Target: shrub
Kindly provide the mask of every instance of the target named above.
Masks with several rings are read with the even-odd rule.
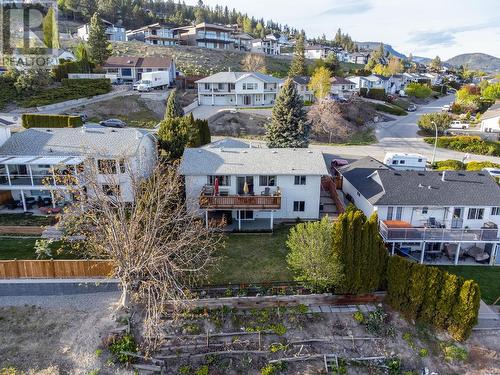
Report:
[[[422,99],[431,96],[432,92],[432,90],[429,86],[425,84],[412,82],[413,83],[408,84],[406,88],[405,93],[409,96],[411,96]]]
[[[208,375],[209,373],[209,369],[208,365],[203,365],[197,369],[195,373],[195,375]]]
[[[364,323],[365,319],[364,314],[360,311],[356,311],[353,315],[354,320],[359,323]]]
[[[441,345],[441,349],[444,356],[445,361],[449,362],[456,361],[465,361],[468,357],[468,353],[466,349],[457,346],[457,345],[450,343],[442,343]]]
[[[23,97],[19,94],[14,85],[15,79],[4,74],[5,75],[0,75],[0,88],[1,86],[0,95],[0,110],[4,108],[8,104],[20,99]]]
[[[473,162],[466,163],[466,170],[469,171],[478,171],[483,169],[484,168],[500,168],[500,164],[495,163],[488,161],[479,162],[475,161],[471,161]]]
[[[51,128],[78,127],[83,125],[82,117],[76,116],[61,115],[43,114],[22,114],[22,126],[27,129],[32,128]]]
[[[114,355],[118,360],[119,362],[124,363],[130,363],[133,357],[122,352],[137,353],[137,346],[135,340],[133,336],[129,334],[125,334],[125,335],[117,337],[112,338],[108,348]]]
[[[369,312],[367,317],[365,321],[366,330],[370,333],[377,336],[385,336],[394,337],[395,333],[394,328],[390,325],[389,321],[389,317],[387,313],[381,308],[377,306],[376,310]]]
[[[374,102],[373,107],[378,111],[379,111],[399,116],[406,115],[407,115],[407,112],[399,107],[398,106],[388,105],[377,103],[376,105]]]
[[[264,367],[261,370],[261,375],[275,375],[279,373],[281,371],[286,369],[286,364],[283,362],[277,362],[279,363],[268,364]]]
[[[439,137],[437,145],[440,147],[454,150],[464,152],[483,155],[500,156],[500,142],[494,141],[483,140],[478,136],[448,136],[444,137]],[[424,138],[424,141],[430,144],[434,144],[434,138]]]
[[[425,133],[435,135],[435,128],[433,122],[435,122],[438,130],[438,134],[443,134],[444,131],[448,129],[451,123],[452,119],[451,115],[447,113],[428,113],[430,114],[425,114],[420,117],[418,121],[418,125],[421,130]]]
[[[360,88],[360,96],[365,97],[377,100],[385,101],[387,100],[387,96],[384,89],[373,88],[368,90],[367,88]]]
[[[436,162],[432,165],[432,168],[438,170],[453,170],[455,171],[459,170],[463,170],[465,166],[461,161],[449,159],[449,160],[440,161]]]

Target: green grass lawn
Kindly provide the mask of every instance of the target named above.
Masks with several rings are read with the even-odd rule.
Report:
[[[0,214],[0,226],[44,226],[53,225],[55,222],[55,216],[41,216],[27,215],[22,213],[16,214]]]
[[[29,260],[37,259],[34,248],[37,238],[24,238],[4,237],[0,237],[0,260],[8,260],[12,259]],[[53,250],[53,259],[74,259],[74,256],[66,253],[62,254],[57,254],[56,250],[60,247],[60,243],[55,242],[50,245]]]
[[[483,266],[441,266],[447,271],[463,277],[466,279],[473,279],[479,284],[481,291],[481,298],[488,304],[493,303],[500,295],[500,267],[496,266],[491,267]]]
[[[287,267],[286,258],[288,251],[286,244],[286,240],[289,230],[287,227],[277,229],[273,234],[230,234],[226,235],[225,249],[220,252],[222,259],[218,270],[211,273],[210,284],[249,283],[255,283],[275,281],[293,281],[293,276],[291,272]]]

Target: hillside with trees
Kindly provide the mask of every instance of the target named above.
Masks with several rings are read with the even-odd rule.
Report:
[[[467,69],[478,70],[488,72],[500,71],[500,58],[486,54],[482,53],[468,53],[455,56],[452,58],[445,61],[446,63],[457,67],[462,66],[469,68]]]

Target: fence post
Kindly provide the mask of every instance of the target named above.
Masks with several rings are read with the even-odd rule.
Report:
[[[14,261],[16,272],[16,278],[20,278],[20,273],[18,260],[16,259],[14,259]]]
[[[54,259],[52,257],[50,260],[51,270],[52,278],[56,278],[56,274],[55,267]]]

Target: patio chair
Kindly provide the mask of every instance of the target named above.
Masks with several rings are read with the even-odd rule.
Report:
[[[265,187],[264,191],[261,192],[261,195],[265,196],[269,196],[270,194],[270,189],[269,187]]]

